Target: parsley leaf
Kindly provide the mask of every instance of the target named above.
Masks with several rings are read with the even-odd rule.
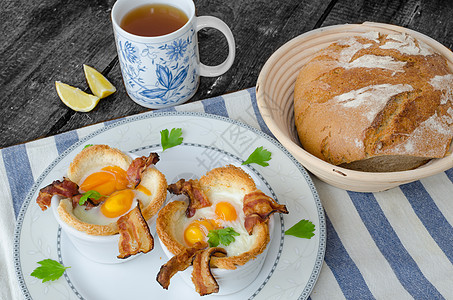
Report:
[[[82,194],[82,196],[79,200],[79,205],[84,205],[86,201],[90,198],[97,200],[104,196],[102,195],[98,192],[94,190],[90,190]]]
[[[71,268],[69,267],[64,267],[63,265],[56,261],[51,259],[45,259],[37,263],[41,265],[42,266],[37,267],[31,274],[31,276],[33,276],[39,279],[43,279],[42,280],[43,283],[47,281],[52,281],[56,280],[61,277],[66,269]]]
[[[85,148],[93,146],[93,144],[88,144],[86,145],[85,145],[83,149],[85,149]]]
[[[285,235],[292,235],[300,238],[304,238],[309,239],[314,236],[315,225],[310,221],[303,219],[297,223],[287,230],[285,231]]]
[[[261,146],[256,148],[242,165],[250,164],[251,163],[255,163],[264,167],[268,166],[270,164],[266,163],[271,159],[271,152],[265,149]]]
[[[180,128],[172,128],[170,132],[166,129],[165,129],[160,132],[161,136],[161,143],[164,151],[167,149],[181,144],[183,140],[182,136],[181,138],[182,133],[182,129]]]
[[[211,248],[212,247],[216,247],[220,244],[227,246],[232,242],[236,241],[235,240],[234,236],[239,236],[240,234],[236,232],[233,228],[229,227],[226,228],[225,228],[214,230],[210,230],[208,234],[208,242]]]

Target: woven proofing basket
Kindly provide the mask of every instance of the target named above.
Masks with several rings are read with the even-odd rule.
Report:
[[[376,31],[386,34],[392,34],[404,32],[419,40],[423,41],[445,57],[451,70],[453,70],[453,53],[447,48],[433,39],[418,32],[397,26],[378,23],[365,22],[361,24],[336,25],[317,29],[303,34],[291,40],[278,49],[267,61],[259,75],[256,87],[257,102],[261,114],[268,127],[281,144],[306,168],[320,179],[334,186],[348,190],[362,192],[377,192],[392,188],[402,184],[411,182],[446,170],[453,167],[453,158],[450,154],[441,159],[434,159],[417,169],[398,172],[388,172],[380,173],[355,171],[339,167],[326,162],[310,154],[301,147],[295,126],[294,117],[293,95],[295,82],[301,67],[316,53],[337,40],[371,31]]]

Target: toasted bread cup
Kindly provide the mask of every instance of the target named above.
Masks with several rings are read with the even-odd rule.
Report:
[[[210,171],[198,180],[199,186],[206,197],[213,203],[221,195],[227,194],[237,199],[243,200],[244,196],[257,190],[256,186],[252,178],[244,171],[240,168],[230,165],[218,168]],[[185,216],[188,205],[187,201],[173,201],[169,203],[159,212],[156,223],[156,227],[159,238],[169,252],[175,255],[179,253],[186,248],[190,248],[190,246],[185,240],[183,234],[189,219]],[[233,256],[229,255],[225,257],[212,257],[210,266],[225,269],[236,269],[236,266],[240,266],[255,258],[264,251],[270,239],[269,234],[268,221],[262,223],[256,224],[251,235],[247,237],[248,241],[247,250]],[[244,215],[242,209],[237,210],[238,218],[243,221]],[[244,232],[248,235],[244,229],[241,228],[236,231]],[[243,222],[238,222],[243,226]]]
[[[115,166],[127,171],[133,159],[119,150],[105,145],[93,145],[82,150],[74,159],[70,165],[68,172],[68,178],[79,186],[87,176],[105,167],[110,167]],[[140,185],[149,195],[142,192],[135,193],[134,201],[139,201],[142,214],[145,220],[151,219],[158,211],[165,200],[167,192],[167,183],[164,175],[153,166],[148,166],[142,174]],[[58,209],[59,216],[67,224],[76,229],[91,235],[112,235],[118,233],[117,218],[112,218],[110,223],[94,224],[77,216],[76,209],[80,210],[80,207],[74,208],[71,199],[64,199],[60,201]]]

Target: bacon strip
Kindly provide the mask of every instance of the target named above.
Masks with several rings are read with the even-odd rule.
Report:
[[[160,270],[156,278],[157,282],[165,289],[168,289],[169,283],[170,285],[170,280],[177,272],[186,270],[192,263],[193,258],[198,251],[207,247],[207,243],[203,242],[197,242],[194,246],[190,248],[186,248],[177,255],[173,256],[168,262],[161,266]]]
[[[212,247],[205,250],[202,250],[196,253],[193,262],[192,282],[194,283],[196,291],[202,296],[211,294],[219,292],[219,286],[217,282],[211,272],[210,265],[211,256],[217,253],[225,255],[227,254],[226,250],[222,248],[216,247]]]
[[[101,203],[98,199],[97,203],[90,198],[82,205],[85,206],[85,210],[90,210],[93,208],[97,207]],[[84,195],[82,194],[79,194],[75,195],[71,198],[72,202],[72,206],[74,209],[78,206],[80,206],[79,202],[81,197]],[[104,200],[104,198],[101,198],[101,200]]]
[[[79,193],[77,184],[65,177],[62,181],[56,180],[52,183],[41,189],[40,189],[36,202],[44,212],[51,204],[51,200],[54,195],[62,196],[66,198],[70,198]]]
[[[93,208],[98,206],[101,202],[95,203],[90,197],[83,205],[85,206],[85,210],[89,210]],[[73,208],[75,208],[80,205],[79,203],[80,199],[83,195],[84,194],[75,194],[71,199]],[[103,200],[103,198],[100,199]]]
[[[211,203],[202,190],[200,185],[197,180],[193,180],[185,181],[184,179],[180,179],[179,181],[175,183],[168,186],[167,190],[171,193],[178,195],[184,193],[189,199],[189,204],[186,211],[186,215],[188,218],[192,217],[195,213],[197,209],[205,207],[211,206]]]
[[[120,236],[118,245],[120,254],[116,257],[123,259],[141,252],[146,253],[152,250],[154,246],[154,240],[151,234],[147,223],[143,217],[138,202],[137,206],[128,213],[117,220]]]
[[[277,212],[281,213],[288,214],[288,211],[285,205],[280,205],[273,199],[262,192],[258,190],[244,196],[243,203],[243,211],[245,215],[245,219],[244,224],[245,228],[249,234],[251,234],[255,225],[264,222],[268,220],[273,213]]]
[[[135,158],[129,166],[127,172],[127,177],[129,181],[132,188],[135,188],[140,184],[141,178],[142,173],[144,172],[146,168],[153,164],[156,164],[159,160],[160,159],[158,154],[156,153],[150,153],[148,157],[144,156],[136,158]]]

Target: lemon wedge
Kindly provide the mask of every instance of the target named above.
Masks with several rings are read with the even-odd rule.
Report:
[[[57,92],[59,96],[63,103],[72,109],[76,111],[84,112],[88,112],[92,110],[96,106],[100,99],[100,98],[94,95],[88,94],[79,89],[58,81],[55,82]]]
[[[116,89],[102,74],[92,67],[84,64],[83,66],[86,79],[91,90],[93,94],[97,96],[102,99],[110,95],[116,91]]]

